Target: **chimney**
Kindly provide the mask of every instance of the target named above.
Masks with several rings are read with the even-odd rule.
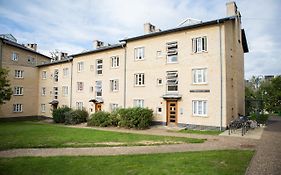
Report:
[[[58,59],[58,60],[62,60],[66,59],[68,54],[64,52],[59,52]]]
[[[233,1],[226,3],[226,12],[227,16],[234,16],[238,15],[239,17],[240,14],[238,10],[237,12],[237,6],[235,2]]]
[[[35,43],[31,43],[33,44],[26,44],[25,46],[30,49],[36,52],[37,50],[37,44]]]
[[[104,42],[103,42],[99,40],[94,40],[93,45],[95,49],[96,49],[100,48],[104,46]]]
[[[156,27],[150,23],[145,23],[144,26],[144,34],[147,34],[156,32],[160,32],[162,30],[160,29],[156,29]]]

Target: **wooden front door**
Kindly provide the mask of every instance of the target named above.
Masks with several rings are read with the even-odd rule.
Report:
[[[102,107],[102,104],[100,103],[96,103],[95,106],[95,112],[101,111]]]
[[[177,112],[178,114],[177,105],[177,101],[167,101],[167,125],[174,124],[176,125],[177,123]]]

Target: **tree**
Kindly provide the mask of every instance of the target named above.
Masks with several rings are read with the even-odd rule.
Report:
[[[6,103],[4,102],[10,100],[12,94],[12,90],[10,86],[9,80],[7,79],[8,75],[8,70],[4,69],[5,68],[0,68],[0,105]]]

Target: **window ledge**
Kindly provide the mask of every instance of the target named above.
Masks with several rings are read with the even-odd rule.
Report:
[[[23,94],[12,94],[15,96],[23,96]]]
[[[145,87],[145,85],[134,85],[134,87]]]
[[[208,118],[210,116],[206,115],[193,115],[191,116],[195,117]]]
[[[203,85],[208,85],[208,83],[193,83],[190,85],[200,85],[198,86]]]

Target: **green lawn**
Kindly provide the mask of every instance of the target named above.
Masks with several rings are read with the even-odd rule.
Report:
[[[243,175],[254,153],[253,151],[237,150],[226,150],[222,151],[206,151],[200,152],[178,153],[153,154],[145,155],[133,155],[111,156],[91,156],[63,157],[36,157],[4,158],[0,158],[0,174],[6,174],[13,175],[19,174],[23,175],[42,174],[48,174],[52,175],[57,174],[74,174],[72,175],[81,174],[103,174],[108,175],[112,174],[116,175],[131,174],[141,174],[145,175],[150,174],[168,174],[166,175],[175,174],[199,174],[206,175],[204,174],[213,175]]]
[[[177,132],[184,133],[196,134],[211,135],[218,135],[222,133],[222,131],[212,130],[196,130],[184,129]]]
[[[106,131],[102,131],[91,129],[72,128],[66,127],[62,125],[46,124],[36,122],[32,122],[0,122],[0,150],[16,148],[38,148],[61,147],[85,147],[108,146],[121,146],[148,145],[170,144],[177,143],[200,143],[204,142],[204,139],[198,139],[178,137],[173,137],[157,136],[134,134],[122,133]]]

